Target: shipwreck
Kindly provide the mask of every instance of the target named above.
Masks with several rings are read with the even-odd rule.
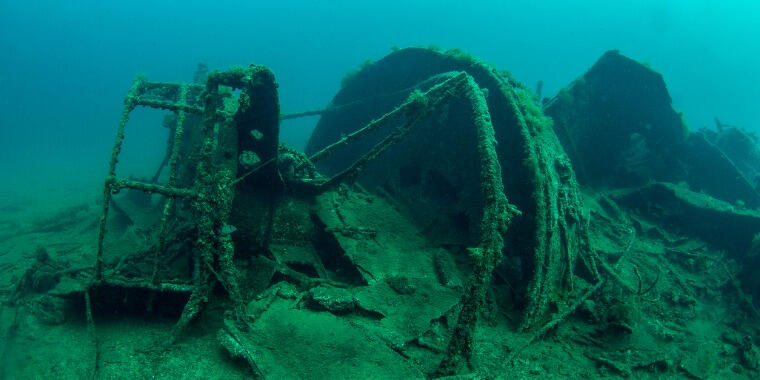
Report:
[[[114,374],[179,376],[186,368],[158,363],[193,361],[219,347],[225,354],[206,357],[196,374],[265,378],[463,378],[597,374],[643,378],[671,373],[700,378],[727,372],[739,376],[756,377],[760,358],[755,343],[759,284],[752,270],[760,256],[760,158],[755,137],[745,130],[718,123],[718,130],[690,131],[672,106],[662,75],[612,50],[583,75],[553,97],[542,99],[510,75],[457,50],[400,49],[350,75],[325,109],[294,114],[281,114],[275,75],[260,64],[209,72],[202,65],[193,83],[164,83],[138,76],[127,93],[104,185],[91,267],[68,270],[44,255],[22,276],[8,303],[17,312],[40,306],[23,300],[49,296],[71,305],[67,312],[79,315],[93,350],[76,368],[77,373],[106,377]],[[169,132],[166,158],[152,178],[121,177],[117,169],[123,142],[129,138],[129,114],[140,106],[168,111],[163,123]],[[151,331],[152,341],[123,344],[152,365],[138,369],[115,350],[108,324],[118,318],[162,318],[173,326]],[[279,143],[280,123],[307,114],[321,117],[303,153]],[[694,333],[718,309],[726,319],[723,336]],[[719,354],[703,347],[729,345],[732,352]],[[5,337],[12,339],[25,323],[16,321]]]

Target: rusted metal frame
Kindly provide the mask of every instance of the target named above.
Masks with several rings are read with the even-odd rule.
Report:
[[[174,111],[178,113],[179,128],[175,129],[175,140],[172,148],[172,152],[174,176],[176,180],[176,163],[179,152],[179,143],[183,132],[181,126],[184,122],[185,112],[198,113],[202,112],[201,107],[187,105],[188,85],[171,84],[151,82],[147,82],[144,78],[138,76],[133,83],[125,98],[125,103],[119,123],[104,187],[102,212],[99,227],[94,282],[101,282],[103,278],[103,259],[104,241],[107,230],[107,219],[113,194],[124,188],[128,188],[163,195],[171,199],[178,197],[195,198],[195,190],[176,188],[172,180],[166,185],[158,185],[123,179],[117,179],[116,174],[116,167],[123,145],[125,134],[125,129],[132,111],[138,106],[143,106]],[[141,98],[149,89],[164,88],[168,86],[179,86],[179,97],[178,102]]]

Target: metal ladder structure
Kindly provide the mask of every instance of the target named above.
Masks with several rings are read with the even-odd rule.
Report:
[[[151,82],[142,77],[138,77],[134,81],[125,98],[123,111],[120,119],[104,186],[102,211],[99,225],[94,277],[90,287],[106,283],[107,284],[127,287],[138,286],[154,290],[163,290],[190,291],[186,286],[178,284],[158,284],[156,280],[158,256],[166,247],[166,238],[170,212],[175,198],[194,199],[197,195],[196,189],[176,187],[179,156],[184,131],[183,126],[187,113],[202,114],[201,97],[203,89],[201,85]],[[104,242],[107,231],[108,218],[113,196],[124,189],[133,189],[152,194],[159,194],[166,197],[160,222],[159,241],[159,248],[156,252],[154,270],[150,283],[128,284],[121,281],[110,280],[104,277],[103,258]],[[130,115],[139,106],[171,111],[177,114],[169,164],[170,171],[168,181],[161,185],[116,177],[116,170],[125,137],[125,131]]]
[[[142,77],[136,78],[127,94],[117,130],[105,183],[93,275],[84,292],[88,325],[94,333],[90,291],[101,286],[148,290],[153,294],[157,292],[190,293],[172,335],[172,341],[176,340],[190,321],[198,314],[208,299],[215,282],[220,282],[227,291],[237,311],[242,311],[236,270],[233,263],[234,247],[227,224],[237,185],[261,186],[254,172],[260,177],[276,170],[277,162],[279,123],[279,108],[277,86],[272,72],[264,66],[251,65],[245,68],[238,67],[222,72],[214,72],[209,75],[205,85],[156,82],[151,82]],[[165,196],[159,228],[158,247],[153,253],[153,269],[149,280],[127,280],[106,275],[103,258],[109,211],[114,195],[125,188]],[[158,184],[121,178],[115,174],[125,136],[125,131],[130,115],[139,106],[170,111],[177,115],[170,150],[168,181]],[[166,251],[170,219],[174,202],[179,198],[190,202],[194,227],[197,234],[192,251],[193,266],[192,284],[163,282],[158,279],[160,256]],[[178,186],[178,178],[185,120],[188,113],[201,116],[200,142],[196,145],[195,172],[190,186]],[[260,158],[258,164],[238,179],[238,156],[218,142],[221,135],[251,134],[255,131],[258,138],[253,141],[240,141],[240,136],[232,137],[238,141],[237,151]],[[224,99],[239,90],[239,105],[234,113],[225,108]]]

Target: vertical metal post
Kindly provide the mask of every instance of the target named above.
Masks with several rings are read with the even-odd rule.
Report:
[[[179,89],[178,102],[181,106],[177,112],[177,117],[172,145],[172,149],[169,164],[170,171],[168,181],[166,187],[174,187],[178,173],[178,162],[181,148],[181,144],[184,132],[183,127],[186,115],[185,106],[187,102],[188,85],[182,84]],[[165,202],[162,216],[160,224],[159,247],[154,256],[154,265],[151,280],[151,284],[156,285],[157,279],[159,257],[166,249],[166,237],[168,226],[168,220],[174,199],[168,196]]]
[[[98,241],[96,259],[96,264],[95,281],[98,282],[102,281],[103,261],[102,255],[103,251],[104,239],[106,231],[107,219],[112,197],[112,185],[116,178],[115,174],[118,157],[121,152],[124,136],[125,127],[129,119],[130,114],[137,104],[137,95],[141,88],[143,81],[142,77],[138,77],[134,81],[125,99],[125,103],[119,123],[112,151],[111,159],[109,165],[109,170],[105,180],[102,211],[99,227]]]

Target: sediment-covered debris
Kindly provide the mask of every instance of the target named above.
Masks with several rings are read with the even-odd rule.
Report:
[[[760,196],[755,188],[754,177],[745,175],[735,161],[746,167],[754,160],[753,145],[748,135],[738,137],[738,130],[727,127],[720,138],[714,133],[690,132],[682,121],[681,116],[672,106],[671,99],[662,76],[650,68],[615,51],[608,51],[588,71],[546,103],[545,112],[555,120],[554,129],[572,161],[580,182],[585,185],[619,187],[640,186],[650,181],[685,182],[695,191],[703,191],[719,199],[734,203],[739,202],[751,207],[760,207]],[[743,157],[732,161],[717,144],[723,144],[734,157]]]
[[[752,281],[755,256],[751,254],[754,237],[760,230],[756,218],[760,200],[754,180],[759,162],[757,139],[742,129],[716,122],[717,131],[703,129],[692,132],[686,130],[678,113],[673,109],[663,78],[650,68],[614,51],[604,54],[591,69],[548,102],[545,111],[555,119],[555,128],[577,171],[581,182],[597,191],[614,188],[616,202],[657,224],[704,241],[714,249],[723,250],[745,269],[738,275],[745,279],[742,286],[751,294],[759,295],[756,281]]]

